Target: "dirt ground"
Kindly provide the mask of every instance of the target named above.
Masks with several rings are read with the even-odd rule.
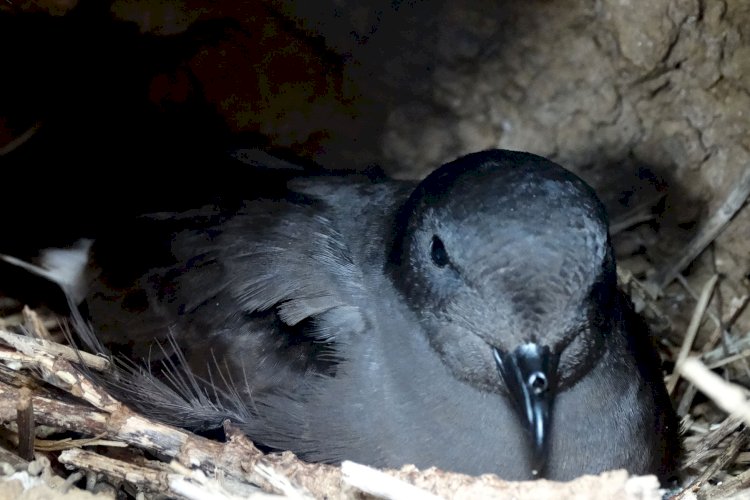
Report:
[[[107,214],[111,196],[86,193],[88,203],[68,203],[80,194],[73,179],[109,160],[119,167],[141,162],[147,147],[164,149],[151,162],[169,158],[159,175],[181,177],[179,162],[220,142],[287,150],[327,167],[363,169],[375,163],[397,178],[417,178],[461,154],[494,147],[523,150],[546,156],[573,170],[593,185],[609,209],[621,278],[660,340],[666,368],[671,372],[682,350],[699,356],[727,381],[750,388],[750,307],[750,209],[743,205],[750,190],[750,2],[743,0],[473,0],[462,2],[396,0],[297,2],[287,0],[215,4],[194,0],[98,2],[50,0],[0,3],[0,39],[16,48],[5,63],[5,110],[0,112],[0,162],[8,158],[7,184],[28,186],[28,179],[8,172],[45,165],[75,165],[66,173],[51,173],[49,185],[36,179],[34,203],[46,210],[65,204],[67,222],[94,206]],[[675,386],[674,399],[684,423],[688,461],[682,486],[691,485],[703,499],[722,496],[712,485],[735,481],[733,494],[750,484],[742,474],[750,463],[747,431],[738,424],[718,440],[716,429],[727,426],[726,413],[684,380]],[[693,340],[684,343],[699,297],[715,274],[719,278]],[[14,218],[5,234],[17,234],[30,224],[46,235],[45,224],[62,234],[54,215]],[[28,195],[15,193],[1,205],[6,214],[28,202]],[[137,170],[127,186],[143,184],[143,171]],[[71,224],[67,232],[91,230],[91,226]],[[111,50],[107,61],[96,55],[98,49]],[[166,184],[148,177],[162,193]],[[77,195],[64,194],[58,179]],[[161,147],[149,138],[163,133]],[[47,241],[39,233],[28,241]]]

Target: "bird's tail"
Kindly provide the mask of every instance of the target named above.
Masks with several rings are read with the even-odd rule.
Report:
[[[196,430],[205,430],[220,427],[224,420],[229,419],[235,422],[245,422],[253,420],[252,409],[241,402],[245,399],[238,394],[242,391],[232,383],[216,384],[211,380],[203,380],[191,370],[172,334],[168,335],[168,345],[158,345],[162,352],[158,363],[147,360],[137,362],[118,354],[113,355],[98,337],[93,326],[82,314],[80,307],[84,302],[88,289],[87,265],[93,240],[81,239],[69,248],[51,248],[41,251],[37,263],[31,263],[10,255],[0,254],[0,260],[58,285],[66,298],[72,333],[65,332],[71,347],[81,346],[90,353],[104,356],[111,360],[110,369],[104,372],[98,372],[88,368],[84,363],[79,364],[81,371],[88,377],[105,388],[113,397],[127,403],[145,415],[169,424]],[[217,372],[211,374],[221,376],[217,362]]]

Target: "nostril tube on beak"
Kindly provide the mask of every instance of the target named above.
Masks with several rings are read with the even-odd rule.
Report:
[[[532,390],[534,394],[539,395],[543,394],[547,390],[549,386],[547,377],[544,373],[540,372],[533,372],[529,377],[527,383]]]
[[[552,421],[552,408],[555,396],[555,384],[558,361],[558,356],[554,354],[548,346],[541,346],[531,343],[520,346],[509,354],[494,348],[493,353],[500,374],[507,388],[515,409],[531,440],[531,470],[534,475],[542,474],[548,457],[549,438]]]

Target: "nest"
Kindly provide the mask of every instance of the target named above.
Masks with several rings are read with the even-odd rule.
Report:
[[[6,476],[5,488],[15,488],[7,479],[20,477],[39,488],[52,488],[44,494],[64,496],[76,491],[75,484],[99,495],[111,496],[117,491],[148,497],[221,498],[273,495],[300,498],[361,498],[364,493],[385,498],[489,498],[513,495],[522,498],[572,497],[661,498],[660,486],[654,477],[632,477],[620,470],[563,483],[547,481],[507,482],[489,474],[478,478],[431,469],[422,472],[409,465],[397,471],[380,471],[348,462],[339,467],[301,462],[292,453],[264,454],[227,421],[224,427],[226,441],[219,442],[145,418],[110,396],[91,373],[110,369],[111,360],[67,346],[70,333],[64,318],[40,314],[6,297],[0,327],[0,418],[6,423],[1,434],[6,448],[1,450]],[[747,358],[750,354],[747,338],[733,333],[733,325],[748,303],[748,296],[729,298],[730,310],[720,315],[714,299],[721,276],[713,273],[696,292],[682,274],[685,267],[700,256],[743,205],[750,192],[750,180],[737,185],[731,195],[667,270],[644,282],[620,268],[619,280],[662,341],[661,349],[667,370],[665,381],[682,421],[686,457],[681,467],[681,483],[674,488],[670,498],[729,498],[750,485],[748,442],[750,438],[750,403],[747,389],[731,381],[748,373]],[[695,302],[685,331],[673,330],[685,318],[665,316],[663,309],[682,288]],[[628,221],[612,225],[617,233],[629,230]],[[701,329],[711,334],[699,336]]]

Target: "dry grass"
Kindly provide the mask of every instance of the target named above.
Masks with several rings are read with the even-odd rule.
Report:
[[[749,294],[730,297],[718,297],[717,289],[725,278],[704,269],[691,269],[694,283],[696,276],[707,276],[697,293],[683,273],[712,243],[740,210],[744,209],[750,192],[750,168],[717,209],[702,225],[688,245],[660,270],[650,270],[651,279],[637,280],[627,273],[621,273],[621,280],[655,328],[662,343],[665,366],[669,367],[665,382],[682,422],[686,455],[682,468],[682,483],[673,498],[690,498],[692,494],[703,499],[728,498],[749,493],[750,483],[748,442],[750,438],[750,391],[738,381],[747,384],[750,371],[747,358],[750,354],[750,333],[737,325],[737,321],[747,308]],[[677,313],[665,314],[676,295],[686,293],[694,302],[687,328],[681,331],[672,326],[686,322]],[[716,268],[715,262],[702,262],[692,266]]]

